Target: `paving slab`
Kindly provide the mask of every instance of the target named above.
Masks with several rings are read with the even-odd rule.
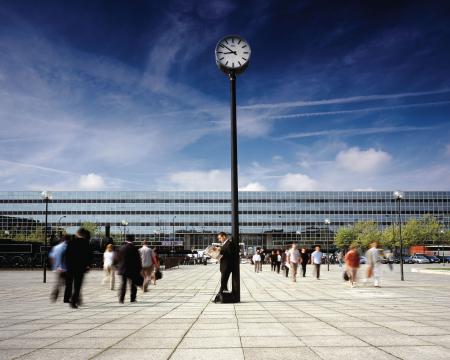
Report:
[[[356,288],[350,288],[342,281],[339,269],[333,266],[323,272],[321,281],[314,280],[310,273],[296,283],[265,268],[261,274],[255,274],[251,266],[241,265],[241,302],[236,304],[215,304],[211,302],[218,288],[220,277],[218,266],[185,266],[165,272],[163,279],[147,293],[138,292],[138,303],[118,304],[116,292],[101,286],[102,272],[93,270],[87,275],[82,294],[83,304],[77,311],[59,301],[52,304],[49,299],[53,278],[46,284],[42,284],[42,272],[29,270],[24,277],[22,271],[2,271],[0,278],[0,308],[5,310],[0,314],[0,359],[177,359],[190,360],[219,359],[347,359],[447,359],[450,346],[450,283],[438,275],[409,272],[407,266],[405,273],[406,281],[400,282],[398,270],[384,273],[382,289],[360,285]],[[27,297],[20,297],[19,283],[27,289]]]

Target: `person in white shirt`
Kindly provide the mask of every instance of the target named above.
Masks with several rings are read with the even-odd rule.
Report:
[[[110,288],[110,290],[114,290],[115,280],[115,269],[113,264],[115,252],[113,250],[113,244],[108,244],[103,255],[103,266],[105,274],[105,275],[102,282],[103,286],[105,284],[107,280],[109,280]]]
[[[253,256],[252,260],[253,260],[255,268],[255,272],[259,274],[260,268],[261,257],[258,250]]]
[[[323,254],[320,250],[320,246],[316,246],[315,249],[315,250],[311,255],[311,263],[314,265],[316,273],[316,277],[319,281],[320,277],[320,267],[322,260]]]
[[[378,246],[377,242],[372,242],[370,249],[366,251],[367,265],[367,278],[364,282],[368,279],[372,277],[374,278],[374,287],[380,287],[381,259],[377,246]]]
[[[142,244],[142,246],[139,250],[139,253],[141,258],[142,268],[142,272],[144,279],[143,287],[143,291],[146,292],[148,291],[148,286],[151,280],[154,270],[154,263],[155,263],[152,249],[147,246],[147,242],[145,239]]]
[[[277,249],[276,258],[276,270],[279,275],[280,271],[282,259],[282,256],[279,249],[278,251]]]
[[[297,269],[298,267],[300,257],[300,253],[297,247],[297,244],[294,243],[289,251],[288,255],[288,259],[290,266],[291,270],[292,280],[294,282],[296,282]]]

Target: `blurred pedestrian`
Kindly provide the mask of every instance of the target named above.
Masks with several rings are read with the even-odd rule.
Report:
[[[261,261],[260,259],[259,266],[259,270],[261,273],[263,269],[263,265],[265,261],[265,253],[263,248],[261,248],[259,253],[260,255]]]
[[[271,269],[272,271],[276,271],[277,253],[276,255],[275,250],[273,250],[270,256]]]
[[[279,249],[278,251],[277,249],[276,256],[276,270],[278,274],[280,273],[280,269],[282,260],[282,256]]]
[[[154,248],[153,249],[154,268],[153,274],[152,272],[151,278],[153,281],[153,285],[156,285],[156,280],[157,280],[161,279],[162,275],[161,271],[160,270],[160,258],[157,251],[156,247]]]
[[[125,242],[118,251],[118,273],[122,278],[121,286],[119,296],[119,302],[123,304],[125,297],[127,285],[128,281],[130,284],[130,302],[136,302],[137,290],[137,286],[143,286],[143,279],[141,275],[142,268],[140,255],[138,249],[133,245],[134,238],[131,234],[127,234]]]
[[[142,269],[142,274],[144,278],[143,289],[144,293],[148,291],[148,286],[151,281],[151,278],[154,271],[154,263],[155,263],[152,249],[150,249],[147,245],[147,240],[144,240],[142,246],[139,250],[140,255],[141,259]]]
[[[255,254],[254,254],[252,259],[254,263],[254,271],[257,273],[261,272],[260,271],[261,256],[259,252],[259,250],[257,250]]]
[[[283,254],[283,259],[282,259],[285,272],[285,277],[287,278],[289,275],[289,269],[290,265],[289,264],[289,249],[286,249]]]
[[[323,254],[320,250],[320,246],[316,246],[315,249],[315,250],[311,255],[311,262],[314,266],[315,267],[316,279],[319,280],[320,278],[320,268],[322,260]]]
[[[350,285],[353,287],[356,286],[357,276],[357,272],[359,268],[360,264],[360,257],[356,245],[351,245],[350,249],[345,256],[346,271],[349,278]]]
[[[115,282],[115,268],[113,263],[114,261],[115,253],[113,250],[113,244],[109,243],[106,247],[105,251],[103,255],[103,261],[104,277],[102,281],[103,286],[107,281],[109,282],[110,290],[114,290]]]
[[[310,257],[306,249],[307,248],[302,248],[301,251],[300,257],[301,257],[302,275],[304,278],[306,275],[306,269],[307,265],[310,260]]]
[[[82,227],[80,227],[68,243],[66,251],[66,263],[67,267],[66,282],[66,290],[71,292],[72,294],[70,301],[70,306],[77,309],[80,304],[80,295],[85,273],[89,271],[92,258],[92,254],[89,243],[90,237],[90,232]]]
[[[378,244],[377,242],[372,242],[370,249],[366,251],[367,265],[367,276],[366,281],[373,276],[374,282],[374,287],[380,287],[381,265],[381,257],[379,253],[379,249],[377,248]]]
[[[293,282],[296,282],[296,280],[298,265],[300,261],[300,253],[297,248],[297,244],[294,243],[289,251],[289,255],[288,259],[290,267],[292,279]]]
[[[62,235],[60,243],[52,248],[49,254],[50,261],[52,270],[55,274],[56,278],[54,287],[51,294],[51,299],[54,303],[58,298],[60,290],[65,285],[66,281],[66,274],[67,270],[66,263],[66,252],[67,244],[70,239],[70,235]],[[64,303],[70,303],[71,292],[65,290],[64,297]]]
[[[343,263],[344,259],[342,251],[341,250],[337,252],[337,255],[336,255],[339,266],[339,268],[342,268],[343,267]]]

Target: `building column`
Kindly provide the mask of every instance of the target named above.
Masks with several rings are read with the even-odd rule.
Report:
[[[184,250],[191,250],[190,238],[190,234],[184,234],[183,246]]]

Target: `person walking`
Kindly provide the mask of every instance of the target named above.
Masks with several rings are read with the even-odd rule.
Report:
[[[66,252],[67,244],[70,239],[70,235],[63,235],[59,244],[53,247],[50,252],[49,255],[52,270],[56,276],[54,287],[51,293],[51,301],[56,302],[58,298],[60,290],[65,285],[66,281],[66,274],[67,270],[65,252]],[[69,303],[71,295],[70,291],[64,291],[64,302]]]
[[[366,251],[367,265],[367,277],[366,282],[369,278],[373,277],[374,281],[374,287],[380,287],[381,263],[381,257],[379,253],[379,249],[377,248],[378,244],[377,242],[372,242],[370,249]]]
[[[289,255],[288,259],[291,271],[292,281],[294,282],[298,281],[296,279],[298,266],[300,259],[300,253],[297,248],[297,244],[294,243],[289,251]]]
[[[257,273],[259,273],[260,270],[261,256],[259,252],[259,250],[256,250],[258,251],[254,254],[252,259],[254,263],[254,271]]]
[[[142,268],[140,255],[138,249],[133,244],[134,238],[132,234],[127,234],[125,242],[118,251],[118,273],[122,278],[121,286],[119,296],[119,303],[123,304],[125,297],[127,285],[128,281],[130,284],[130,302],[136,302],[137,292],[137,286],[143,286],[143,279],[141,275]]]
[[[285,272],[285,277],[287,278],[289,275],[289,249],[286,249],[283,254],[283,259],[282,259]]]
[[[316,274],[316,279],[319,280],[320,278],[320,268],[322,260],[323,254],[320,250],[320,246],[316,246],[315,249],[315,250],[311,255],[311,263],[314,265]]]
[[[342,250],[341,250],[337,252],[337,255],[336,255],[339,267],[340,268],[344,267],[343,266],[344,257],[343,256]]]
[[[66,282],[66,290],[71,293],[70,306],[77,309],[80,304],[80,297],[81,289],[84,278],[86,272],[89,271],[92,258],[92,254],[89,243],[90,237],[90,232],[83,228],[79,228],[74,237],[67,243],[66,254],[66,263],[67,267]]]
[[[102,285],[104,285],[107,281],[109,282],[110,290],[114,290],[115,282],[115,270],[113,262],[114,260],[115,253],[113,250],[113,244],[109,243],[106,247],[105,251],[103,255],[103,261],[104,277],[102,281]]]
[[[360,257],[356,245],[351,245],[350,249],[345,256],[346,271],[348,275],[350,284],[352,288],[353,287],[356,286],[357,276],[357,272],[359,268],[360,264]]]
[[[151,278],[154,271],[154,264],[155,262],[153,252],[147,245],[148,244],[147,240],[143,240],[142,246],[139,250],[141,260],[142,268],[142,274],[144,278],[143,289],[144,293],[148,291],[148,286],[151,281]]]
[[[153,280],[153,285],[156,285],[156,280],[158,280],[162,277],[162,273],[160,271],[160,258],[157,251],[156,247],[154,248],[153,249],[154,268],[154,270],[151,275],[151,279]],[[157,273],[159,274],[159,278],[157,277]]]
[[[273,250],[270,256],[271,270],[272,271],[276,271],[277,253],[276,255],[275,250]]]
[[[262,272],[263,268],[263,265],[265,261],[265,253],[263,248],[261,248],[259,252],[261,260],[260,259],[259,266],[259,272]]]
[[[310,260],[310,257],[306,249],[307,248],[302,248],[300,253],[302,270],[302,276],[305,277],[306,275],[306,269],[307,265]]]
[[[279,275],[280,271],[282,259],[282,256],[279,249],[278,251],[277,249],[276,256],[276,270]]]

